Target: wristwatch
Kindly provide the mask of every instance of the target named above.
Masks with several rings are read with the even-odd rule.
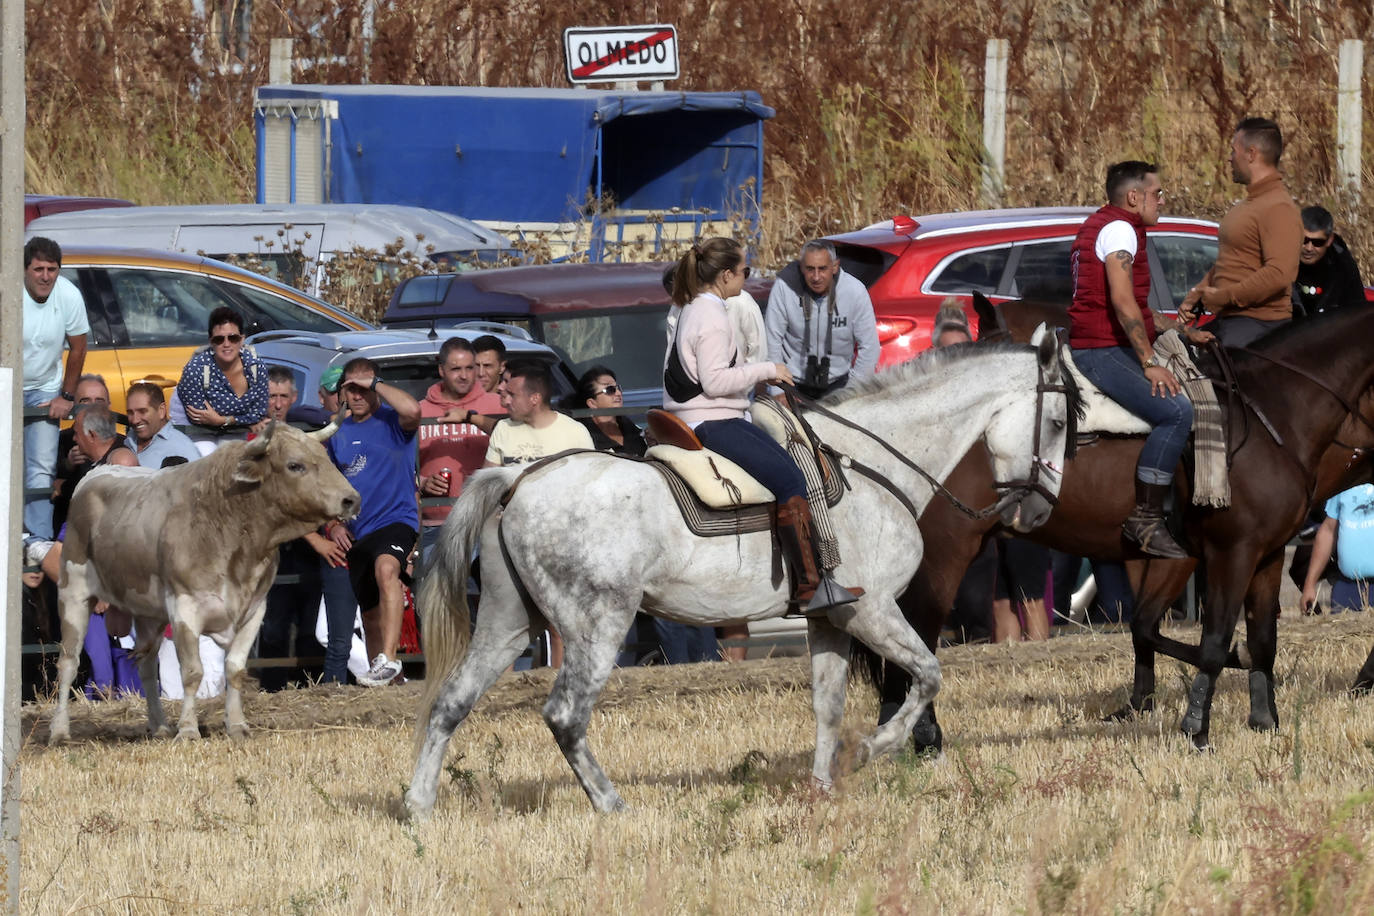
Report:
[[[377,387],[382,381],[380,378],[374,375],[371,381],[370,389],[374,391],[378,388]]]
[[[475,412],[469,408],[465,415],[464,424],[471,424],[472,417]]]
[[[72,402],[75,403],[76,399],[76,395],[73,393],[65,390],[59,391],[59,397]]]
[[[1142,363],[1142,369],[1160,367],[1161,365],[1156,356],[1152,354],[1149,358]]]

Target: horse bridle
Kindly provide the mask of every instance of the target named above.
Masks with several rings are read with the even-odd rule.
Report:
[[[1066,383],[1050,384],[1045,380],[1044,366],[1037,364],[1035,423],[1030,471],[1026,479],[993,482],[992,488],[1002,494],[997,501],[981,509],[973,509],[964,503],[931,474],[901,453],[892,445],[869,430],[827,409],[786,382],[779,386],[785,391],[796,415],[815,447],[820,447],[819,439],[795,405],[800,404],[807,409],[861,434],[879,445],[900,462],[914,471],[958,511],[972,520],[980,521],[999,513],[1007,506],[1033,492],[1038,494],[1054,508],[1059,498],[1042,481],[1042,475],[1052,474],[1062,477],[1062,473],[1041,457],[1041,433],[1045,394],[1062,393],[1068,399],[1069,389]],[[921,514],[895,484],[879,471],[848,456],[843,456],[843,463],[884,487],[897,498],[918,521]]]

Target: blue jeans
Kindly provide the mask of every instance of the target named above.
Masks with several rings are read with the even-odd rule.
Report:
[[[697,436],[705,447],[733,461],[754,477],[782,503],[795,496],[806,497],[805,477],[787,452],[763,431],[744,418],[701,422],[695,429]]]
[[[327,641],[322,679],[323,683],[346,684],[348,677],[348,661],[351,648],[357,607],[347,567],[331,567],[326,561],[320,559],[320,583],[323,593],[326,613]]]
[[[1184,394],[1159,398],[1151,393],[1151,385],[1141,369],[1140,362],[1132,349],[1123,346],[1074,350],[1073,359],[1084,376],[1120,405],[1148,422],[1153,428],[1146,440],[1137,464],[1136,478],[1147,484],[1166,484],[1171,482],[1191,430],[1193,418],[1192,404]]]
[[[1374,591],[1374,580],[1368,579],[1353,580],[1341,576],[1333,581],[1330,602],[1330,613],[1334,614],[1346,611],[1361,611],[1371,602],[1371,591]]]
[[[689,625],[674,621],[654,618],[653,625],[667,664],[677,664],[720,660],[720,654],[714,627]]]
[[[25,497],[23,513],[24,528],[30,535],[46,540],[53,540],[51,492],[57,460],[58,440],[60,432],[58,422],[45,419],[35,419],[24,423],[23,430],[24,461],[24,489],[44,489],[44,496]],[[23,390],[23,407],[35,407],[50,401],[60,392],[55,390]]]

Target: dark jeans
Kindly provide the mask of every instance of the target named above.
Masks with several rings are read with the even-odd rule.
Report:
[[[654,626],[661,649],[668,664],[676,664],[719,660],[720,655],[714,627],[689,625],[654,617]]]
[[[733,461],[754,477],[782,503],[795,496],[806,496],[806,486],[803,474],[785,450],[760,429],[742,418],[701,422],[694,431],[705,447]]]
[[[297,583],[275,585],[268,591],[266,611],[259,635],[258,654],[260,658],[303,657],[318,657],[319,645],[314,636],[321,597],[321,586],[318,554],[301,538],[282,546],[277,576],[296,575]],[[308,672],[304,666],[297,664],[260,669],[259,681],[262,689],[270,692],[284,689],[288,682],[305,683]]]
[[[1050,561],[1049,549],[1041,545],[1019,539],[999,539],[995,539],[997,553],[996,582],[994,589],[994,598],[1019,602],[1044,598]]]
[[[1234,315],[1216,319],[1205,326],[1205,329],[1211,331],[1217,338],[1221,346],[1232,348],[1244,347],[1271,332],[1290,323],[1289,319],[1269,320],[1262,320],[1240,315]]]
[[[1366,579],[1352,580],[1341,575],[1333,581],[1330,602],[1330,613],[1340,613],[1344,611],[1361,611],[1370,604],[1371,590],[1374,586],[1374,580]]]
[[[1134,614],[1134,597],[1124,565],[1116,562],[1089,560],[1098,592],[1084,619],[1092,622],[1129,623]],[[1054,577],[1055,610],[1058,615],[1067,618],[1071,612],[1072,594],[1077,584],[1083,558],[1052,550],[1052,566]]]
[[[1146,378],[1134,351],[1123,346],[1074,350],[1073,359],[1082,373],[1114,401],[1149,423],[1153,428],[1146,440],[1137,464],[1137,479],[1150,484],[1165,484],[1171,481],[1190,433],[1193,419],[1193,406],[1184,394],[1161,398],[1152,394],[1150,381]]]
[[[347,567],[331,567],[321,558],[319,562],[321,584],[326,613],[327,641],[322,682],[327,683],[346,684],[348,677],[348,661],[352,644],[357,607]]]

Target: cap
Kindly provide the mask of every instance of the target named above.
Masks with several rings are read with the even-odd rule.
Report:
[[[320,378],[320,387],[324,390],[330,393],[337,393],[342,373],[342,367],[336,366],[331,366],[324,371]]]

